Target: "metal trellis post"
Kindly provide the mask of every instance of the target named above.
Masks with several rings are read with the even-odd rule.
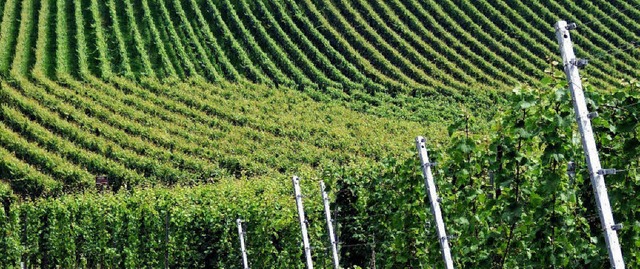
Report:
[[[576,28],[576,24],[569,24],[565,21],[558,21],[555,25],[555,32],[558,41],[566,75],[569,82],[569,88],[571,92],[576,118],[581,135],[583,148],[586,156],[591,182],[596,197],[601,223],[603,229],[608,250],[611,267],[617,269],[625,268],[621,250],[616,230],[620,228],[620,225],[615,225],[604,179],[604,175],[609,173],[610,169],[602,169],[594,137],[590,119],[597,114],[588,112],[581,81],[579,74],[578,69],[587,64],[586,60],[576,59],[569,31]]]
[[[311,248],[309,242],[307,229],[305,216],[302,199],[301,191],[299,182],[299,178],[297,176],[293,176],[292,179],[294,187],[295,197],[300,222],[302,237],[307,266],[308,269],[313,269],[313,265],[311,253]]]
[[[244,233],[242,225],[242,221],[241,219],[237,219],[237,224],[240,242],[242,256],[243,264],[243,268],[245,269],[249,269],[247,254],[245,246],[245,240],[244,235],[245,237],[245,231]]]
[[[440,243],[443,258],[447,269],[453,269],[454,267],[447,237],[445,227],[440,208],[438,195],[437,195],[435,183],[432,175],[431,168],[435,163],[430,163],[425,143],[426,143],[425,137],[418,136],[416,139],[416,145],[421,161],[421,165],[425,183],[426,192],[428,193],[431,206],[431,211],[435,219],[437,226],[437,231]]]
[[[327,223],[327,227],[330,241],[332,250],[332,257],[335,269],[339,269],[339,261],[337,247],[337,242],[334,235],[333,225],[333,221],[331,215],[328,196],[325,190],[325,185],[323,181],[320,181],[320,185],[321,191],[324,207],[325,215]]]

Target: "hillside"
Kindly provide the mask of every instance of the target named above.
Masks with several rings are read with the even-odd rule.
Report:
[[[94,175],[106,174],[116,189],[125,184],[190,183],[210,181],[220,177],[274,175],[312,169],[323,163],[375,162],[385,155],[402,154],[414,136],[427,133],[437,141],[444,137],[444,124],[467,112],[483,118],[495,111],[491,104],[502,99],[501,92],[520,83],[537,84],[558,58],[551,24],[559,18],[588,22],[575,38],[577,53],[593,59],[593,65],[583,72],[591,84],[602,88],[615,87],[639,74],[637,50],[625,50],[627,43],[638,38],[637,12],[630,3],[613,4],[597,0],[563,6],[554,1],[543,4],[441,1],[437,2],[409,1],[369,2],[361,0],[339,1],[152,0],[126,1],[7,0],[1,2],[0,57],[2,122],[0,126],[1,177],[19,193],[32,196],[49,195],[91,187]]]
[[[452,243],[457,266],[476,268],[547,266],[570,268],[603,267],[608,263],[586,169],[568,179],[565,164],[582,159],[575,132],[553,24],[560,19],[578,23],[578,30],[571,32],[577,56],[591,61],[581,72],[591,106],[604,116],[594,120],[604,163],[629,172],[609,178],[615,217],[631,227],[621,231],[623,252],[630,265],[640,264],[640,212],[637,208],[639,140],[637,104],[640,73],[640,0],[619,1],[593,0],[567,1],[347,0],[0,0],[0,203],[0,263],[1,267],[16,267],[22,261],[39,268],[84,268],[229,267],[237,265],[235,218],[247,219],[250,234],[248,244],[255,266],[268,268],[301,267],[297,217],[290,191],[291,175],[301,175],[305,193],[317,193],[317,179],[326,179],[336,216],[345,266],[370,266],[378,260],[393,268],[415,268],[440,263],[437,241],[425,226],[430,224],[413,143],[416,136],[425,135],[436,160],[444,165],[437,170],[449,232],[463,237]],[[325,243],[322,206],[316,196],[305,196],[312,243],[321,248]],[[99,175],[107,176],[110,191],[98,192],[94,182]],[[330,259],[318,250],[313,259],[326,262]]]

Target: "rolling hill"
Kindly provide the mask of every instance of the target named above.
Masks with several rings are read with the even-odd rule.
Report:
[[[578,54],[597,59],[584,73],[592,85],[608,89],[639,75],[637,51],[623,48],[638,37],[637,12],[630,3],[613,4],[597,0],[565,5],[552,1],[544,4],[438,1],[391,1],[387,2],[349,1],[255,1],[213,0],[67,1],[9,0],[1,2],[2,20],[0,28],[0,71],[2,75],[2,123],[1,128],[2,178],[18,192],[35,196],[90,187],[95,175],[108,175],[116,189],[123,184],[204,182],[222,176],[251,176],[294,172],[315,167],[324,162],[373,162],[385,153],[399,154],[411,137],[429,131],[434,138],[442,137],[443,126],[465,110],[476,115],[491,115],[493,102],[501,100],[501,93],[520,83],[534,84],[555,66],[551,62],[558,58],[551,24],[560,17],[577,22],[588,21],[575,38]],[[601,54],[612,49],[617,55]]]
[[[0,194],[12,193],[4,202],[7,218],[0,220],[0,230],[15,232],[24,214],[35,214],[48,228],[47,212],[58,212],[57,204],[72,208],[75,198],[87,207],[102,196],[95,194],[95,176],[107,176],[110,190],[129,190],[132,194],[109,194],[105,201],[115,201],[112,208],[124,208],[115,219],[131,213],[143,224],[146,215],[170,214],[170,209],[131,209],[123,201],[144,207],[148,197],[171,204],[213,204],[205,199],[233,200],[224,193],[255,195],[248,203],[261,203],[259,194],[266,192],[279,204],[289,193],[276,183],[297,173],[314,179],[325,175],[337,167],[366,171],[387,165],[385,160],[412,158],[413,137],[426,134],[435,148],[452,141],[446,126],[465,118],[468,131],[486,135],[491,120],[505,110],[510,90],[517,86],[547,87],[542,78],[558,76],[560,59],[552,24],[561,19],[576,22],[579,28],[572,37],[579,57],[590,59],[590,65],[580,72],[588,86],[603,91],[625,87],[640,78],[640,0],[611,2],[604,0],[556,1],[310,0],[0,0]],[[189,214],[223,218],[243,208],[234,205],[233,209],[202,213],[197,205],[189,208],[175,227],[183,228],[185,243],[191,223],[200,228],[199,219]],[[287,211],[276,217],[282,222],[263,225],[276,229],[296,224],[287,216],[293,206],[277,204]],[[45,211],[37,211],[28,199],[50,198]],[[113,265],[156,267],[160,264],[139,264],[123,258]],[[296,253],[288,256],[269,264],[280,267],[296,259]],[[9,213],[14,198],[25,204],[19,213]],[[275,255],[297,244],[288,241],[269,253]],[[0,240],[0,251],[8,249],[15,243]],[[202,265],[193,257],[196,266],[225,266],[226,262]],[[167,187],[176,187],[180,194],[172,198]],[[323,224],[315,222],[313,230],[320,234]],[[262,182],[256,185],[242,183],[246,180]],[[33,254],[37,263],[47,259]],[[162,221],[153,225],[161,232]],[[278,235],[263,239],[279,241]],[[90,266],[104,263],[90,260]],[[109,241],[118,247],[124,242]],[[361,181],[361,175],[348,175]]]

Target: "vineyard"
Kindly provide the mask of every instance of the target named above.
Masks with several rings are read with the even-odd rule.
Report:
[[[31,268],[154,268],[163,267],[234,268],[240,266],[235,219],[246,219],[248,252],[255,268],[302,268],[302,252],[289,179],[294,174],[302,176],[304,192],[317,193],[317,179],[327,181],[341,232],[343,267],[439,268],[441,262],[428,211],[413,142],[417,135],[426,135],[438,165],[436,174],[448,229],[458,238],[451,243],[457,267],[482,268],[606,268],[607,257],[580,145],[552,24],[563,18],[580,26],[573,36],[576,54],[591,61],[580,73],[586,80],[590,108],[601,113],[594,123],[603,163],[627,171],[609,178],[614,216],[626,226],[620,232],[624,256],[630,268],[640,264],[639,174],[635,170],[640,163],[637,104],[640,73],[640,1],[583,0],[566,4],[560,1],[294,0],[0,0],[0,201],[0,268],[18,267],[23,261]],[[310,231],[316,263],[328,262],[320,199],[308,197]],[[96,189],[96,176],[105,176],[109,183],[102,192]],[[568,162],[575,162],[580,170],[571,178],[566,172]]]

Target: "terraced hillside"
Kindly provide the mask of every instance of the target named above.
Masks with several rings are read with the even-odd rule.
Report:
[[[2,0],[0,34],[0,119],[0,178],[17,192],[32,196],[51,195],[92,187],[95,175],[107,174],[116,190],[120,186],[207,182],[226,176],[243,177],[271,176],[312,170],[328,163],[357,164],[375,162],[388,155],[403,155],[415,135],[429,133],[438,140],[446,123],[466,109],[479,116],[489,116],[502,91],[520,83],[536,84],[553,66],[551,62],[558,59],[551,25],[560,17],[585,25],[575,37],[577,53],[594,61],[584,73],[592,85],[604,88],[615,87],[640,75],[638,51],[626,48],[640,37],[638,2],[631,1],[612,4],[603,0],[586,0],[575,3],[510,1],[461,1],[270,0],[258,1],[236,0],[77,0]]]

